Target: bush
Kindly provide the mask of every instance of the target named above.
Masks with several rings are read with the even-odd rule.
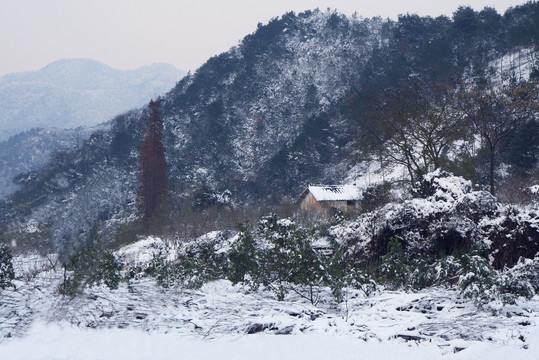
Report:
[[[536,294],[539,294],[539,253],[537,253],[534,259],[529,259],[521,258],[515,267],[512,268],[511,271],[514,275],[522,279],[526,279],[533,287]]]
[[[390,240],[388,245],[389,249],[388,253],[381,258],[381,261],[378,267],[378,274],[381,281],[393,289],[397,289],[408,284],[409,259],[407,254],[403,250],[402,244],[399,241],[397,236],[393,236]]]
[[[402,246],[396,237],[392,237],[389,243],[389,251],[381,260],[377,268],[377,280],[383,283],[391,289],[407,288],[422,289],[435,285],[440,286],[451,286],[458,284],[461,296],[470,299],[480,308],[492,301],[500,301],[504,304],[513,304],[518,297],[530,298],[534,296],[535,290],[530,280],[527,272],[507,270],[503,272],[496,271],[487,259],[476,254],[470,253],[464,254],[457,258],[453,256],[447,256],[430,263],[422,258],[411,258],[407,253],[403,251]]]
[[[84,288],[103,283],[111,289],[117,289],[122,279],[121,274],[122,266],[110,251],[104,249],[101,242],[101,236],[95,235],[88,244],[75,253],[64,266],[65,275],[63,284],[60,289],[61,293],[73,297],[80,293]]]
[[[239,224],[238,226],[239,234],[237,239],[228,255],[230,266],[227,277],[233,284],[241,283],[245,285],[249,284],[252,288],[256,288],[259,282],[255,281],[260,277],[259,273],[260,271],[259,266],[258,249],[256,248],[254,236],[252,235],[251,228],[248,224]]]
[[[260,251],[258,257],[259,261],[259,278],[262,284],[275,292],[279,300],[283,300],[288,292],[292,291],[314,303],[315,299],[313,291],[315,287],[321,284],[323,276],[321,263],[319,257],[312,248],[306,231],[288,220],[280,220],[274,216],[265,218],[260,222],[259,230],[264,237],[266,247]],[[303,291],[302,287],[307,287],[307,291]]]
[[[494,270],[487,260],[477,255],[465,255],[462,259],[462,273],[459,277],[458,284],[461,289],[461,293],[463,297],[471,299],[480,307],[484,304],[493,300],[495,295],[493,289],[496,275]]]
[[[460,261],[456,258],[450,255],[443,258],[439,260],[433,265],[434,271],[434,284],[439,285],[451,286],[456,284],[462,271],[462,265]]]
[[[143,271],[148,275],[154,277],[159,285],[166,288],[177,285],[192,289],[197,289],[209,281],[224,277],[227,272],[228,266],[226,255],[216,252],[213,244],[209,243],[202,243],[180,255],[175,259],[167,259],[168,255],[164,254],[160,252],[154,255],[147,267]],[[133,276],[135,275],[138,269],[135,269]]]
[[[160,252],[158,254],[154,254],[151,260],[148,265],[144,270],[145,273],[155,278],[158,284],[163,287],[167,288],[171,286],[176,282],[179,277],[179,272],[177,268],[172,261],[167,260],[165,256]]]
[[[436,268],[430,264],[422,258],[418,258],[413,260],[409,266],[407,284],[414,289],[423,289],[434,285],[437,279]]]
[[[0,245],[0,287],[3,291],[7,287],[14,287],[12,282],[15,277],[12,260],[12,255],[9,249],[4,245]]]
[[[498,277],[497,281],[499,296],[504,304],[515,304],[517,297],[523,297],[527,299],[531,299],[535,294],[535,290],[533,286],[525,277],[515,276],[510,273],[504,273]]]
[[[307,231],[288,220],[281,220],[271,216],[262,219],[258,228],[258,232],[254,233],[249,226],[239,225],[240,233],[228,257],[230,264],[228,277],[234,284],[241,283],[253,289],[263,286],[274,291],[278,300],[283,300],[289,292],[293,292],[313,303],[317,302],[317,292],[321,286],[329,286],[332,290],[334,296],[337,301],[342,301],[345,296],[345,289],[349,287],[360,289],[367,295],[374,291],[375,284],[366,273],[354,266],[345,257],[341,248],[328,257],[321,255],[313,249]]]
[[[376,284],[371,278],[369,273],[354,265],[351,260],[346,258],[343,249],[338,249],[329,257],[325,258],[323,263],[324,275],[324,284],[330,287],[334,298],[337,302],[341,302],[345,300],[347,293],[347,289],[351,288],[361,290],[367,297],[376,290]]]
[[[519,276],[515,276],[508,272],[502,273],[498,273],[486,259],[476,255],[465,255],[462,259],[462,274],[459,279],[458,284],[461,289],[462,296],[473,300],[476,305],[481,308],[486,304],[492,301],[500,300],[504,304],[514,304],[518,297],[532,298],[535,292],[531,283],[525,277]]]
[[[391,183],[383,181],[383,183],[375,185],[369,187],[363,192],[361,201],[360,202],[360,207],[362,212],[369,212],[373,211],[382,206],[388,203],[390,199]]]
[[[195,289],[200,287],[207,282],[225,277],[228,272],[228,263],[227,256],[222,253],[218,253],[212,243],[203,243],[195,249],[179,257],[176,263],[178,278],[185,287]]]

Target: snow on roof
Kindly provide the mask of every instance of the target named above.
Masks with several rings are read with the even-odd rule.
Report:
[[[340,201],[359,200],[361,197],[360,188],[354,185],[312,185],[308,187],[308,191],[314,196],[317,201]]]

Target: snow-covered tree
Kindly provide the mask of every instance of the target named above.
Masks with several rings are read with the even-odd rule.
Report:
[[[0,289],[4,289],[7,287],[12,286],[12,282],[15,276],[12,261],[12,257],[11,253],[8,248],[4,245],[0,245]]]

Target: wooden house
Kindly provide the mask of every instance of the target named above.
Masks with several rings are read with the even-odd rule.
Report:
[[[361,193],[359,188],[354,185],[310,185],[302,194],[298,201],[300,210],[306,212],[317,213],[324,217],[330,216],[337,210],[344,212],[351,212],[355,210],[358,202],[361,198]]]

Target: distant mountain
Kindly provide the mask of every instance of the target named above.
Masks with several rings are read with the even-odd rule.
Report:
[[[180,209],[188,198],[213,198],[206,195],[228,193],[235,204],[272,204],[295,199],[308,183],[341,183],[347,178],[357,161],[358,140],[362,131],[360,119],[369,121],[360,110],[382,89],[390,89],[413,75],[431,83],[443,82],[480,81],[497,73],[493,65],[519,51],[537,59],[539,5],[535,2],[508,10],[503,16],[490,9],[477,12],[470,8],[459,8],[452,19],[405,15],[397,21],[349,17],[330,11],[309,11],[299,14],[289,13],[258,28],[237,46],[209,60],[193,74],[186,76],[163,98],[161,115],[164,122],[164,137],[168,169],[171,209]],[[136,215],[138,153],[148,109],[117,115],[110,128],[96,131],[75,150],[55,159],[41,171],[20,179],[21,189],[0,203],[0,226],[11,228],[31,220],[45,225],[58,247],[85,237],[96,223],[103,227],[112,227]],[[525,76],[530,76],[538,71],[532,61]],[[357,112],[350,114],[351,104]]]
[[[149,99],[161,95],[172,88],[185,74],[171,65],[165,64],[156,64],[129,71],[118,70],[93,60],[81,59],[58,60],[35,72],[12,73],[0,77],[0,141],[5,140],[12,135],[35,128],[74,128],[80,126],[92,126],[111,119],[114,115],[145,104]]]

